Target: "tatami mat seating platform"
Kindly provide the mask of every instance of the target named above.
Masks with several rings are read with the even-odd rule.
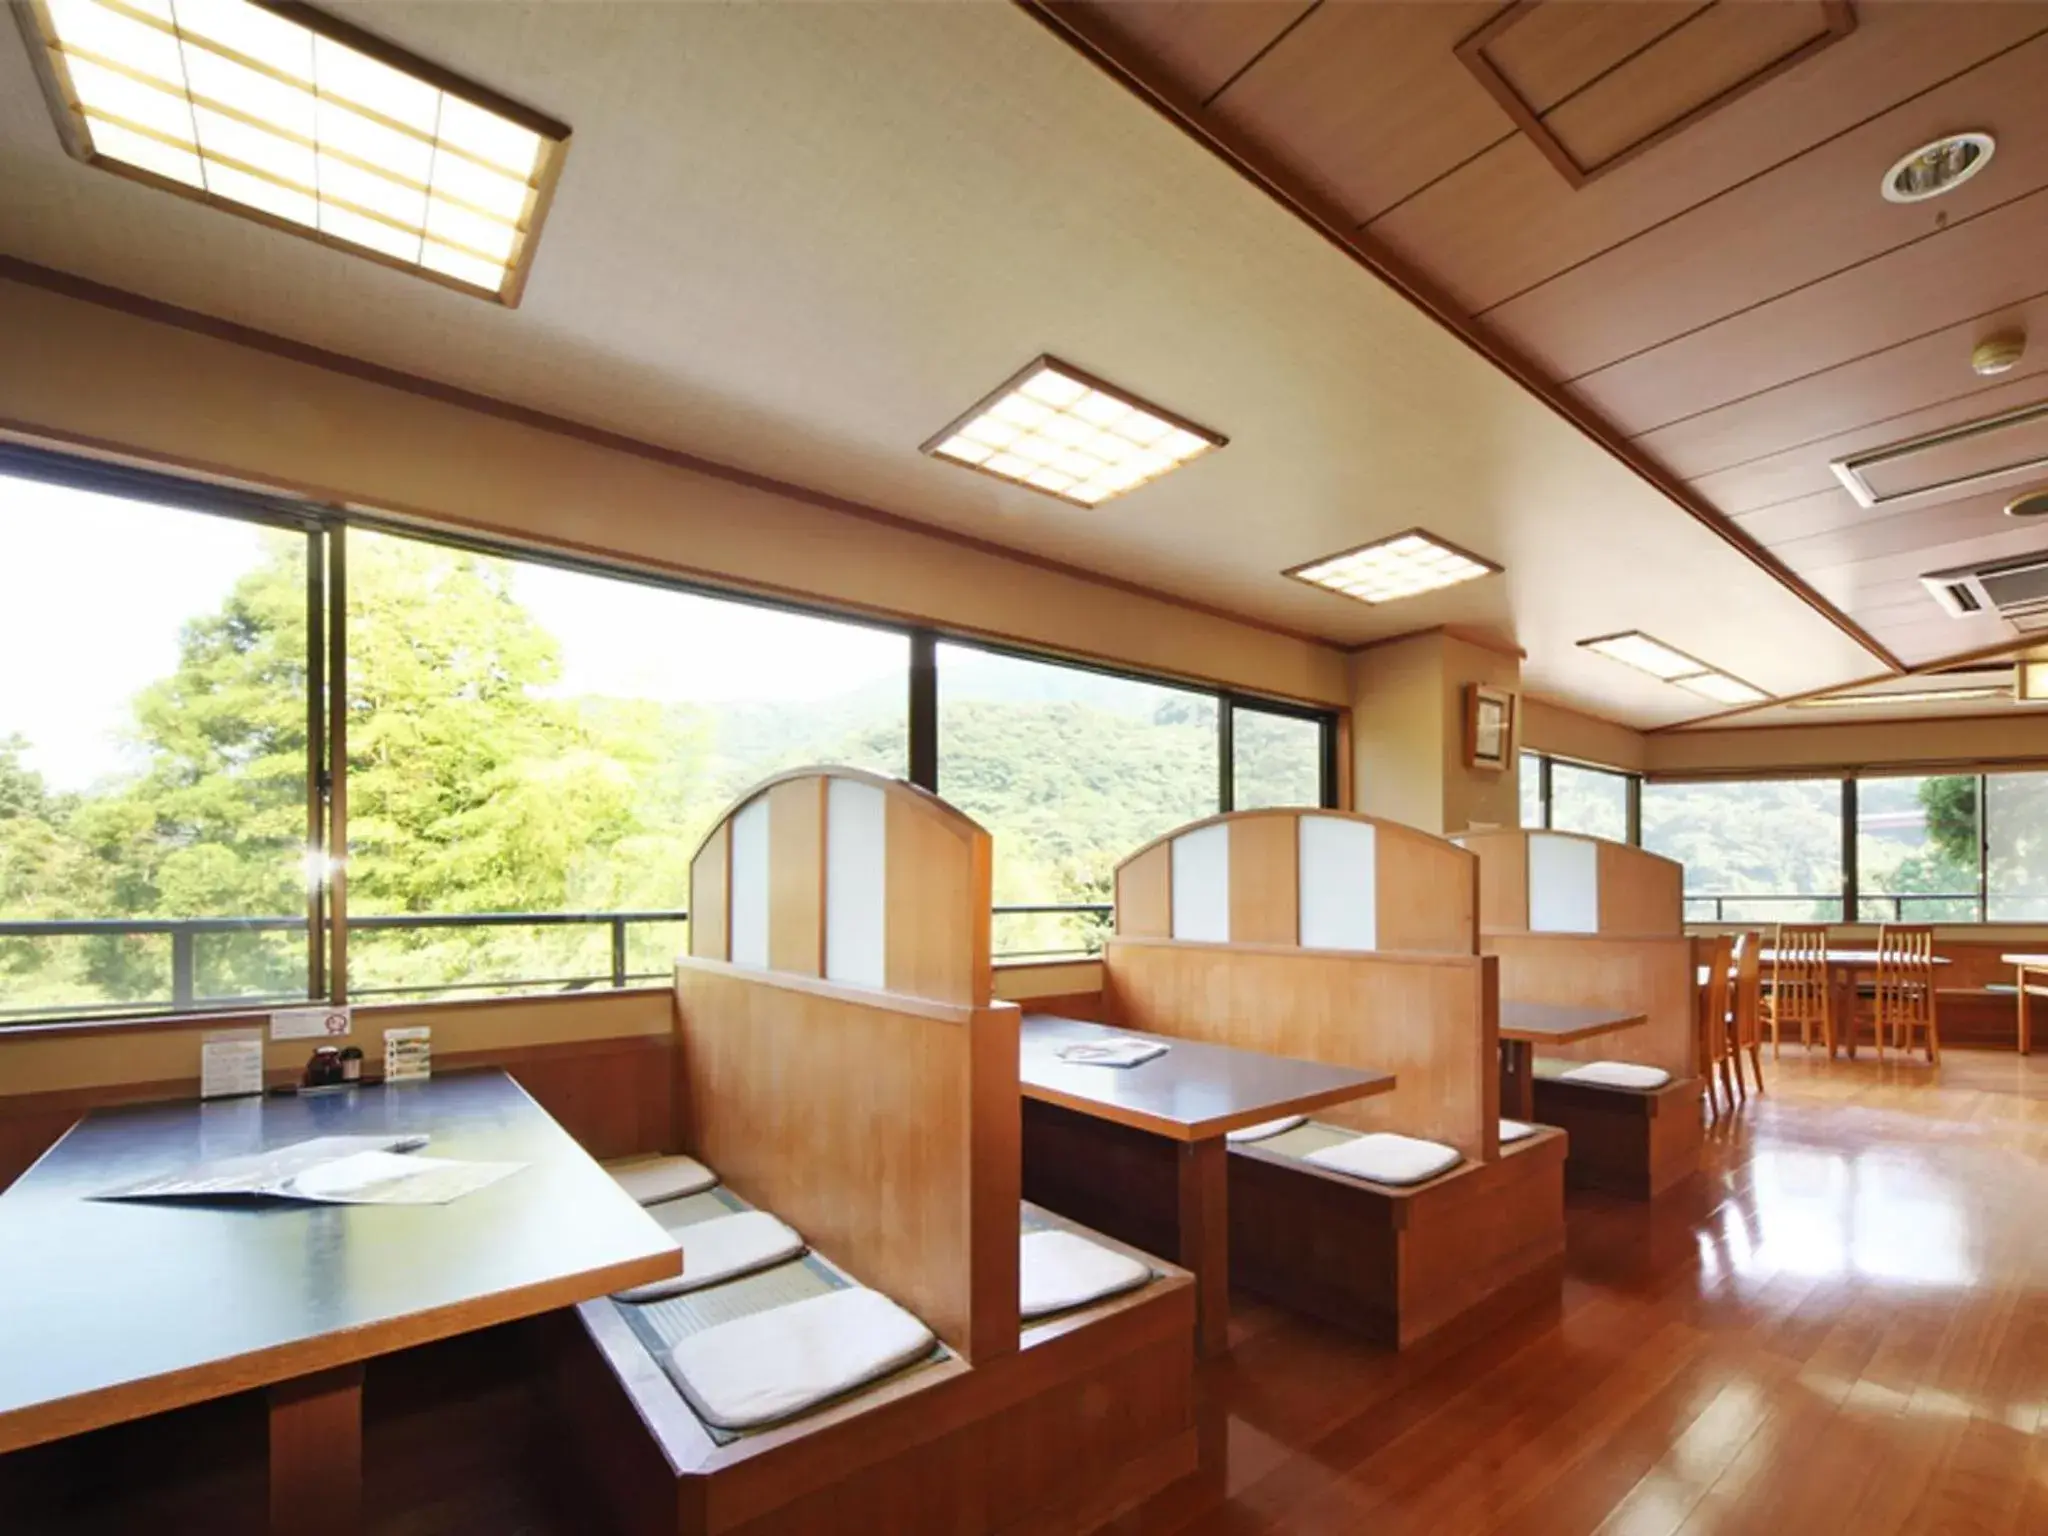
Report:
[[[1480,947],[1499,962],[1501,997],[1525,1003],[1607,1008],[1645,1015],[1643,1023],[1595,1039],[1548,1048],[1535,1062],[1535,1120],[1569,1132],[1568,1181],[1649,1199],[1697,1170],[1702,1129],[1692,947],[1683,929],[1683,866],[1633,846],[1574,834],[1504,830],[1463,835],[1457,840],[1480,859]]]
[[[989,838],[983,830],[930,794],[853,770],[812,768],[757,786],[713,830],[691,863],[691,951],[676,967],[680,1140],[694,1161],[640,1159],[613,1169],[683,1249],[682,1277],[575,1309],[556,1332],[555,1377],[563,1424],[614,1524],[627,1533],[978,1532],[1093,1529],[1195,1467],[1192,1282],[1185,1271],[1019,1200],[1017,1009],[991,1000]]]
[[[1119,1027],[1395,1074],[1392,1092],[1318,1112],[1314,1120],[1249,1127],[1231,1136],[1228,1217],[1231,1277],[1238,1286],[1393,1346],[1409,1344],[1478,1306],[1555,1295],[1563,1252],[1563,1134],[1544,1126],[1504,1148],[1499,1115],[1495,968],[1477,953],[1475,859],[1449,843],[1392,822],[1346,813],[1289,809],[1235,813],[1184,827],[1133,853],[1117,870],[1115,933],[1105,947],[1103,1014]],[[1098,1227],[1171,1252],[1172,1181],[1157,1142],[1026,1103],[1027,1192]]]

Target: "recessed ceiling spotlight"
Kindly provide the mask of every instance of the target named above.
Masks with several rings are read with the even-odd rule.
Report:
[[[1040,356],[922,445],[924,453],[1086,508],[1139,487],[1228,442],[1223,436],[1165,411],[1050,356]]]
[[[32,0],[17,11],[65,146],[86,163],[509,305],[517,302],[568,140],[569,129],[303,4],[262,6],[241,0]]]
[[[2034,489],[2017,496],[2003,508],[2006,515],[2017,518],[2048,516],[2048,487]]]
[[[2024,355],[2026,346],[2026,335],[2018,330],[2008,330],[1993,335],[1978,343],[1973,349],[1971,356],[1972,370],[1980,376],[1989,377],[2005,374],[2018,364]]]
[[[2010,697],[2011,689],[1999,686],[1968,686],[1953,688],[1866,694],[1831,695],[1789,701],[1790,707],[1800,709],[1948,703]]]
[[[1452,546],[1418,528],[1290,569],[1282,574],[1368,604],[1375,605],[1453,586],[1499,572],[1502,566]]]
[[[1771,695],[1637,630],[1578,642],[1579,646],[1716,702],[1733,706],[1765,702]]]
[[[1896,203],[1915,203],[1948,193],[1980,172],[1990,161],[1995,151],[1995,142],[1989,133],[1969,132],[1950,135],[1917,148],[1901,158],[1885,174],[1881,189],[1885,200]]]

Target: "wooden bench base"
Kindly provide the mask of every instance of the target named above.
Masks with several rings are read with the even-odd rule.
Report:
[[[1552,1129],[1506,1148],[1495,1164],[1469,1164],[1408,1190],[1369,1185],[1251,1146],[1233,1148],[1230,1192],[1232,1280],[1279,1304],[1396,1348],[1406,1347],[1485,1304],[1523,1305],[1556,1292],[1564,1254],[1563,1174],[1567,1138]]]
[[[1643,1093],[1562,1082],[1544,1076],[1540,1068],[1534,1086],[1536,1120],[1562,1129],[1569,1135],[1570,1149],[1565,1165],[1565,1180],[1573,1187],[1600,1189],[1649,1200],[1688,1178],[1697,1170],[1702,1140],[1700,1079],[1675,1080],[1655,1092]]]
[[[595,1493],[625,1536],[816,1536],[849,1531],[964,1534],[1095,1530],[1195,1468],[1192,1283],[1185,1272],[1154,1262],[1166,1277],[1135,1293],[1024,1329],[1019,1352],[977,1365],[956,1359],[919,1370],[796,1423],[719,1445],[711,1440],[611,1301],[590,1302],[552,1319],[551,1360],[555,1402]]]

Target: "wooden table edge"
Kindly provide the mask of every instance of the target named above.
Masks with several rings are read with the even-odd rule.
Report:
[[[1394,1074],[1374,1073],[1363,1082],[1329,1088],[1274,1101],[1251,1109],[1190,1122],[1171,1120],[1093,1098],[1028,1082],[1019,1082],[1022,1096],[1186,1144],[1214,1139],[1234,1130],[1282,1117],[1391,1092],[1397,1086]]]
[[[594,1269],[323,1334],[0,1412],[0,1454],[391,1354],[404,1349],[590,1301],[631,1286],[669,1278],[680,1273],[679,1251],[670,1249]]]
[[[1497,1030],[1500,1040],[1540,1046],[1545,1043],[1569,1044],[1576,1043],[1647,1023],[1647,1012],[1604,1019],[1597,1024],[1570,1031],[1546,1031],[1536,1032],[1513,1029],[1504,1024]]]

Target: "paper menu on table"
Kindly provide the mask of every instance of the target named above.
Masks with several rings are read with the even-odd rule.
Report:
[[[1167,1053],[1170,1047],[1164,1043],[1125,1037],[1118,1037],[1105,1040],[1070,1043],[1059,1048],[1057,1054],[1062,1061],[1073,1064],[1119,1067],[1137,1066]]]
[[[443,1204],[496,1182],[526,1166],[516,1162],[480,1162],[404,1155],[428,1143],[425,1134],[404,1135],[318,1137],[262,1152],[196,1163],[172,1173],[99,1192],[92,1198],[111,1200],[261,1198],[356,1204]]]
[[[262,1032],[259,1028],[208,1033],[201,1041],[201,1098],[208,1099],[258,1094],[264,1090],[264,1054]]]

